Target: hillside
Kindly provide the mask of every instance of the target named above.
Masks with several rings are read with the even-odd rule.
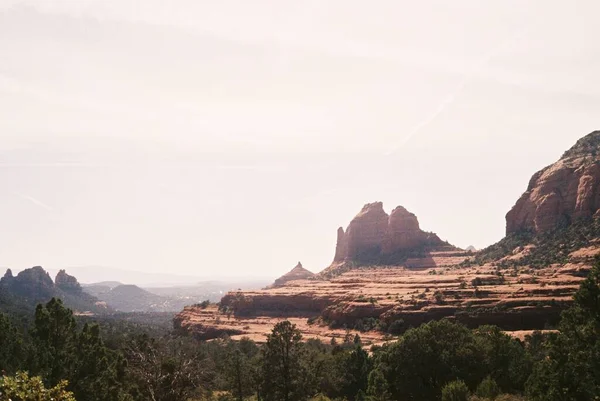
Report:
[[[95,291],[95,295],[116,311],[123,312],[161,312],[172,311],[171,300],[168,298],[153,294],[135,285],[125,285],[121,284],[113,288],[106,286],[100,286],[86,287],[84,291]],[[102,291],[103,288],[108,290]]]
[[[249,336],[261,342],[272,325],[284,318],[293,318],[307,336],[322,338],[343,336],[346,328],[366,333],[366,341],[377,342],[428,321],[449,318],[473,327],[483,324],[494,324],[509,332],[553,328],[562,312],[572,301],[572,295],[586,275],[595,256],[600,254],[600,222],[597,218],[600,205],[600,132],[596,131],[583,138],[558,161],[535,174],[525,192],[507,215],[507,236],[500,242],[478,252],[461,250],[420,229],[416,216],[400,206],[387,216],[380,202],[365,205],[346,230],[339,228],[334,262],[314,278],[287,281],[284,285],[263,290],[232,292],[223,297],[219,310],[188,307],[177,316],[174,326],[202,338],[213,338],[225,333],[236,336]]]
[[[63,269],[58,273],[54,281],[42,267],[38,266],[22,271],[14,277],[10,268],[0,281],[0,311],[15,311],[24,312],[35,308],[37,304],[47,302],[53,298],[61,298],[66,306],[72,309],[77,313],[104,313],[109,312],[107,306],[91,295],[84,292],[75,277],[68,275]]]

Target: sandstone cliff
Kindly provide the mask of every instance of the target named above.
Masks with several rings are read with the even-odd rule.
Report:
[[[542,232],[550,230],[562,224],[568,224],[579,219],[597,216],[600,208],[600,131],[595,131],[581,139],[555,163],[534,174],[525,192],[506,216],[507,225],[506,230],[508,234],[524,231]]]
[[[284,285],[291,281],[298,280],[306,280],[314,278],[315,274],[304,268],[299,261],[298,264],[289,272],[279,278],[274,282],[273,287],[279,287]]]
[[[359,213],[350,223],[345,232],[342,228],[338,228],[337,243],[334,262],[341,262],[345,260],[375,260],[379,257],[394,254],[399,252],[425,248],[432,250],[449,247],[447,243],[443,242],[436,234],[424,232],[420,228],[417,217],[401,206],[394,209],[390,215],[385,212],[381,201],[365,205]]]

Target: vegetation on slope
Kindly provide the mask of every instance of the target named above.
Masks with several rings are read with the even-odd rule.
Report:
[[[595,131],[591,133],[578,140],[574,146],[563,154],[562,159],[583,156],[596,156],[598,151],[600,148],[600,131]]]
[[[471,258],[464,262],[464,265],[483,264],[495,261],[500,267],[528,266],[535,268],[545,267],[555,263],[564,264],[569,261],[569,255],[576,250],[590,246],[600,238],[600,219],[583,219],[569,224],[565,224],[551,231],[537,234],[526,231],[509,235],[497,243],[480,251]],[[501,260],[523,249],[528,245],[532,245],[520,258]]]

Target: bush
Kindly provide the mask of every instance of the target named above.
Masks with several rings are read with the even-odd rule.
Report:
[[[469,390],[467,386],[463,381],[458,380],[456,381],[450,382],[443,387],[442,392],[442,401],[468,401],[469,397]]]
[[[481,398],[492,400],[496,399],[500,393],[500,389],[498,385],[495,380],[488,376],[487,378],[482,381],[479,385],[476,390],[476,395]]]
[[[405,330],[405,323],[403,319],[393,321],[388,328],[388,332],[393,335],[398,335],[402,334]]]

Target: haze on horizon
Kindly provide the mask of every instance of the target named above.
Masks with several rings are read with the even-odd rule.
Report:
[[[337,227],[346,225],[366,202],[383,201],[387,212],[401,204],[419,217],[421,227],[456,245],[482,248],[504,237],[504,216],[525,189],[532,173],[555,161],[579,138],[600,127],[600,24],[600,3],[592,0],[567,2],[527,0],[386,1],[182,0],[0,0],[0,260],[0,265],[18,270],[36,265],[54,269],[88,265],[207,278],[241,277],[276,277],[292,268],[299,259],[311,271],[320,271],[333,260]]]

